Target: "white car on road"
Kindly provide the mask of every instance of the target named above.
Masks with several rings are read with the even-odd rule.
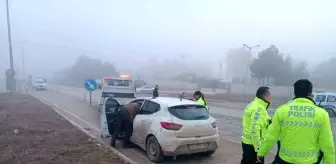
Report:
[[[143,94],[153,94],[153,92],[155,88],[156,87],[148,86],[143,86],[141,87],[136,89],[136,93]]]
[[[176,156],[184,154],[202,153],[209,156],[215,152],[219,146],[220,139],[215,119],[211,117],[208,110],[194,101],[184,99],[163,97],[149,98],[138,98],[130,102],[142,102],[141,111],[136,117],[133,124],[133,134],[131,138],[131,141],[146,151],[148,159],[153,162],[162,162],[165,156]],[[108,137],[113,130],[114,122],[116,118],[116,113],[119,108],[119,103],[114,98],[106,98],[101,115],[101,129],[102,137]]]

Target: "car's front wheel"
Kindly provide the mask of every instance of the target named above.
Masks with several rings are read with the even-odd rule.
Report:
[[[146,150],[148,159],[153,162],[158,163],[163,161],[164,159],[164,155],[162,151],[161,147],[155,136],[152,136],[148,138],[146,146]]]
[[[327,111],[330,117],[336,117],[336,113],[335,113],[334,109],[327,107],[325,110]]]

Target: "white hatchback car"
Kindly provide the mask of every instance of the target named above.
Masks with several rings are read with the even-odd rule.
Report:
[[[131,141],[145,150],[150,161],[155,162],[162,162],[165,156],[176,156],[184,154],[202,153],[209,156],[215,152],[219,146],[220,139],[215,119],[211,117],[207,109],[195,102],[190,100],[176,98],[160,97],[154,98],[149,97],[147,98],[138,98],[130,102],[139,102],[142,104],[140,113],[136,117],[133,124],[133,134],[131,138]],[[112,132],[116,114],[119,104],[116,99],[106,97],[101,116],[101,129],[102,137],[108,137]]]

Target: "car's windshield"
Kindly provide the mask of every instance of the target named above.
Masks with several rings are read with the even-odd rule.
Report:
[[[183,120],[205,120],[209,118],[209,113],[207,109],[200,105],[179,105],[181,106],[177,106],[169,107],[168,109],[171,114],[176,117]]]
[[[39,84],[45,84],[45,82],[43,81],[35,81],[32,83]]]
[[[105,82],[108,86],[130,86],[131,82],[130,80],[126,80],[114,79],[106,79]]]

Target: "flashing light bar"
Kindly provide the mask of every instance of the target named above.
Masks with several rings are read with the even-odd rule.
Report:
[[[131,79],[131,76],[127,75],[120,75],[120,78],[125,79]]]
[[[131,76],[127,75],[122,75],[124,74],[120,75],[120,77],[113,76],[115,77],[111,76],[105,76],[104,79],[110,79],[117,78],[126,79],[127,80],[132,79]]]

